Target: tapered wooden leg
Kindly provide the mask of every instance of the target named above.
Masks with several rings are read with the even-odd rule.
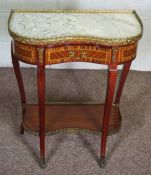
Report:
[[[16,59],[13,53],[13,48],[11,44],[11,52],[12,62],[13,66],[17,81],[19,89],[21,101],[22,107],[22,112],[24,117],[24,107],[26,102],[25,98],[25,94],[23,82],[21,74],[19,62],[17,58]],[[23,134],[24,132],[24,128],[22,122],[20,128],[20,133]]]
[[[113,101],[115,88],[117,75],[117,66],[115,65],[109,65],[108,80],[107,90],[105,103],[104,112],[103,120],[102,133],[101,148],[100,159],[100,163],[101,167],[104,167],[105,165],[105,159],[106,145],[108,132],[109,120],[111,112],[112,104]]]
[[[37,71],[38,94],[38,98],[39,114],[39,128],[40,144],[40,164],[42,168],[45,168],[45,65],[41,64],[38,64]],[[41,53],[39,54],[39,58],[41,58],[40,56],[43,56],[41,55],[40,55]]]
[[[120,101],[122,92],[125,82],[126,79],[131,65],[131,61],[126,63],[125,63],[123,67],[122,73],[120,79],[119,85],[117,91],[117,92],[114,103],[116,106],[119,106]]]

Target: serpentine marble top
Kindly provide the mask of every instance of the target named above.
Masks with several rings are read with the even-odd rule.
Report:
[[[142,26],[141,22],[135,12],[136,11],[118,11],[114,10],[110,11],[102,10],[104,11],[88,11],[80,10],[82,11],[71,10],[73,11],[67,10],[12,10],[9,21],[9,30],[10,34],[14,39],[24,43],[37,44],[39,43],[44,44],[58,41],[62,41],[66,40],[67,41],[80,39],[84,40],[89,41],[89,40],[102,43],[107,45],[126,44],[135,42],[141,37],[142,33]]]

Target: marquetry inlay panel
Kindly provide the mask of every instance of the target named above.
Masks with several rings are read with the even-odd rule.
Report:
[[[69,44],[71,45],[54,46],[48,47],[44,47],[41,49],[45,50],[44,58],[46,66],[48,64],[54,64],[68,62],[87,62],[105,64],[116,63],[118,64],[126,62],[131,60],[135,58],[136,54],[137,46],[137,44],[133,44],[126,46],[118,47],[114,48],[110,47],[105,47],[97,45],[93,45],[75,44]],[[22,43],[15,42],[14,47],[14,55],[20,60],[29,63],[33,64],[37,64],[37,52],[38,48],[37,46],[21,44]],[[113,52],[116,51],[116,54]]]
[[[137,49],[137,43],[131,45],[119,47],[121,48],[119,50],[118,63],[122,63],[128,61],[129,61],[135,58]]]
[[[24,61],[28,63],[36,64],[36,47],[29,45],[22,44],[17,42],[15,42],[14,47],[14,54],[19,60]]]
[[[100,46],[86,45],[67,45],[69,46],[64,46],[49,48],[46,49],[46,64],[51,64],[67,62],[92,62],[97,63],[108,64],[111,62],[111,58],[112,50],[111,48],[99,47]]]

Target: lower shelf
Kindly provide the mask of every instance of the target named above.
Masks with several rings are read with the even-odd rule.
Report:
[[[102,128],[104,105],[102,104],[48,104],[50,105],[45,105],[45,122],[46,132],[52,132],[64,129],[74,128],[75,129],[83,129],[98,132],[100,132]],[[25,128],[25,130],[32,132],[38,132],[39,130],[39,122],[38,105],[35,104],[25,105],[25,111],[23,124]],[[116,132],[120,130],[121,124],[121,117],[120,112],[118,107],[114,106],[112,106],[112,110],[110,118],[109,127],[109,132]]]

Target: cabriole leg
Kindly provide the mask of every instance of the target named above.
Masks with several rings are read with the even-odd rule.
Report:
[[[106,145],[108,132],[109,120],[111,112],[112,104],[113,101],[115,88],[117,75],[117,65],[109,65],[108,78],[108,82],[106,96],[104,110],[103,122],[102,131],[101,149],[100,158],[100,166],[103,167],[105,166],[105,159]]]
[[[126,63],[125,63],[123,67],[122,73],[120,79],[118,89],[116,95],[114,104],[117,106],[119,106],[120,101],[122,92],[125,82],[126,79],[131,65],[131,61]]]
[[[11,43],[11,52],[12,62],[13,66],[17,81],[19,89],[21,101],[22,107],[22,114],[24,117],[24,110],[26,109],[24,109],[26,101],[25,98],[25,94],[23,82],[21,74],[20,67],[18,59],[14,56],[13,51],[13,47]],[[22,122],[20,128],[20,133],[23,134],[24,134],[24,127]]]

